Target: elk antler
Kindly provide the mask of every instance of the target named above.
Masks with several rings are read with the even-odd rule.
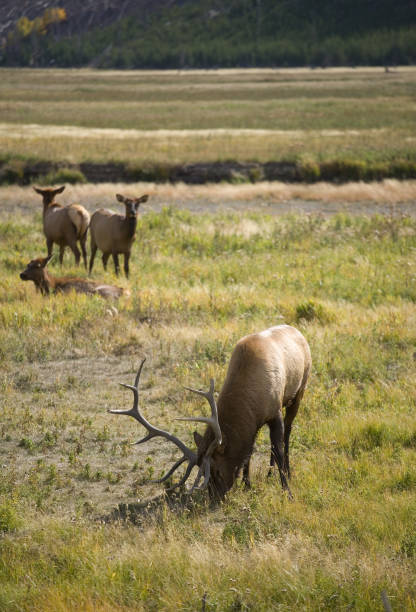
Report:
[[[214,439],[209,446],[203,457],[202,462],[192,489],[205,489],[208,484],[210,476],[210,459],[215,449],[222,443],[222,436],[218,418],[218,411],[214,396],[214,380],[210,379],[210,388],[208,392],[187,387],[184,387],[188,390],[201,396],[206,398],[210,405],[211,409],[211,417],[180,417],[175,420],[203,422],[211,426],[214,433]],[[202,477],[202,473],[204,473],[204,480],[202,485],[198,486],[199,482]]]
[[[139,366],[134,385],[120,384],[125,387],[132,390],[134,396],[133,407],[129,410],[109,410],[109,413],[127,415],[131,416],[141,423],[148,431],[148,435],[133,444],[140,444],[158,436],[162,437],[172,442],[182,451],[183,455],[162,478],[151,482],[158,483],[166,481],[176,470],[183,462],[188,461],[188,465],[184,474],[180,481],[176,484],[169,488],[169,490],[173,489],[184,484],[190,475],[192,470],[197,464],[197,454],[186,446],[179,438],[161,429],[155,427],[148,422],[139,411],[139,392],[138,388],[141,372],[145,361],[145,357]],[[209,456],[205,455],[202,464],[199,468],[194,484],[190,490],[191,493],[194,489],[205,488],[208,484],[210,472]],[[216,414],[216,409],[215,400],[213,396],[213,388],[214,382],[211,380],[211,388],[209,393],[204,393],[200,391],[194,391],[207,398]],[[213,419],[191,417],[188,419],[178,419],[181,420],[200,420],[211,424],[214,429]],[[204,482],[201,487],[197,487],[204,471],[205,475]],[[218,426],[219,435],[221,441],[221,433]],[[208,450],[211,451],[212,442]]]

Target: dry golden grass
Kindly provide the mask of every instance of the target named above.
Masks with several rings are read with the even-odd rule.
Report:
[[[291,184],[275,182],[237,185],[223,184],[198,185],[137,183],[129,184],[106,184],[68,185],[58,199],[62,204],[81,203],[91,212],[102,206],[120,211],[120,206],[115,197],[116,192],[138,196],[145,193],[150,195],[149,201],[140,207],[141,212],[158,211],[167,206],[182,207],[198,213],[239,210],[265,212],[269,214],[284,214],[290,212],[312,212],[324,214],[333,214],[337,212],[355,213],[359,214],[400,212],[412,215],[416,214],[414,203],[416,199],[416,181],[399,181],[391,179],[372,183],[359,182],[336,185],[327,183],[305,184]],[[29,187],[10,186],[0,188],[1,205],[0,218],[8,217],[16,209],[41,216],[41,204],[39,196]]]

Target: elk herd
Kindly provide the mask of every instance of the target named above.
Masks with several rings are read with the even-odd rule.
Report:
[[[204,435],[194,432],[195,451],[190,448],[176,436],[151,424],[142,414],[139,407],[139,382],[145,359],[140,365],[133,385],[121,384],[133,392],[133,407],[125,410],[109,410],[114,414],[128,415],[137,420],[148,432],[136,445],[160,436],[175,445],[182,455],[158,482],[167,482],[184,463],[186,468],[179,481],[170,488],[184,485],[195,467],[196,474],[193,484],[188,490],[207,489],[212,499],[221,500],[231,488],[241,471],[244,485],[250,487],[249,465],[257,433],[264,425],[268,425],[270,436],[270,476],[276,464],[283,489],[291,499],[290,483],[289,443],[293,421],[304,393],[311,367],[311,355],[308,343],[300,331],[290,325],[278,325],[257,333],[247,335],[238,341],[232,353],[223,386],[216,401],[212,379],[208,391],[188,389],[208,400],[211,417],[183,417],[179,419],[206,423]],[[54,243],[60,247],[59,258],[61,265],[66,246],[74,253],[76,264],[80,263],[81,254],[86,269],[87,265],[86,239],[89,228],[91,241],[90,274],[93,268],[97,249],[101,250],[104,269],[111,254],[113,259],[116,274],[119,274],[119,255],[124,255],[124,273],[129,277],[129,260],[137,223],[137,213],[140,203],[147,201],[148,195],[133,199],[117,194],[116,199],[125,205],[125,216],[106,209],[97,210],[91,217],[86,209],[78,204],[63,206],[55,201],[55,197],[64,191],[65,186],[55,189],[34,189],[43,198],[43,226],[47,248],[47,256],[31,260],[19,277],[23,280],[32,280],[39,291],[44,295],[54,292],[66,293],[71,291],[100,295],[107,298],[118,298],[126,292],[121,288],[86,279],[66,277],[58,279],[48,272],[47,265],[51,258]]]
[[[97,294],[107,298],[117,298],[129,292],[113,285],[104,284],[87,279],[69,277],[55,278],[48,272],[46,267],[52,256],[53,244],[59,245],[59,261],[62,266],[65,248],[69,246],[75,257],[75,262],[78,266],[82,255],[85,268],[87,268],[87,253],[86,244],[88,231],[90,228],[91,244],[91,255],[88,270],[91,274],[97,249],[102,250],[102,261],[105,270],[110,254],[113,258],[116,275],[119,274],[118,256],[123,253],[125,276],[129,277],[129,262],[132,245],[135,238],[137,222],[137,213],[140,203],[148,201],[148,195],[133,199],[127,198],[119,194],[116,195],[117,200],[125,204],[125,216],[106,209],[99,209],[90,217],[89,213],[81,204],[72,204],[64,206],[55,201],[55,197],[64,191],[65,185],[55,189],[51,188],[42,189],[34,187],[35,192],[41,195],[43,203],[43,229],[46,239],[47,257],[31,260],[19,277],[23,280],[32,280],[37,288],[44,296],[52,292],[66,293],[73,291],[78,293]],[[77,246],[78,241],[82,252]]]

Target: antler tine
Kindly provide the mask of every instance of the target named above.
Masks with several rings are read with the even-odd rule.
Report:
[[[194,466],[193,464],[189,463],[189,464],[183,476],[178,483],[176,483],[167,489],[168,490],[170,491],[181,486],[186,482],[189,477]],[[193,488],[189,490],[189,494],[193,489]]]
[[[197,475],[193,485],[189,492],[190,494],[195,490],[204,490],[208,485],[209,480],[210,476],[210,464],[209,457],[205,456],[202,464],[200,467]],[[199,487],[199,483],[202,477],[204,471],[204,479],[203,483]]]
[[[210,405],[211,409],[211,417],[180,417],[175,420],[180,420],[198,422],[204,422],[211,426],[214,432],[215,438],[215,444],[212,443],[205,455],[209,457],[212,453],[216,446],[220,445],[222,441],[222,436],[218,418],[218,411],[214,395],[214,379],[210,379],[210,388],[208,392],[194,389],[189,387],[184,388],[206,398]],[[208,451],[211,451],[209,455]]]
[[[143,358],[138,370],[135,381],[135,385],[134,385],[138,390],[138,385],[142,369],[144,364],[146,360],[146,357]]]
[[[179,459],[165,475],[159,479],[151,481],[153,483],[161,483],[167,480],[186,459],[186,457],[183,457]]]
[[[147,358],[143,358],[137,372],[134,385],[128,385],[124,383],[119,383],[120,385],[130,389],[134,395],[134,399],[133,406],[130,410],[126,411],[119,411],[111,410],[108,412],[119,414],[126,414],[132,416],[138,420],[147,428],[146,421],[142,416],[139,411],[138,407],[139,397],[139,391],[138,387],[141,374],[143,366]]]

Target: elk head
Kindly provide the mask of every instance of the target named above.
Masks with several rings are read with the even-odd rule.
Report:
[[[35,192],[42,196],[43,200],[43,204],[47,207],[54,201],[56,195],[60,194],[61,193],[65,190],[65,185],[55,189],[51,188],[39,189],[41,188],[33,187],[33,188]]]
[[[189,490],[190,494],[195,490],[201,490],[209,487],[210,495],[222,498],[227,490],[231,487],[227,471],[218,459],[222,453],[216,453],[222,442],[222,437],[218,419],[218,413],[214,395],[214,380],[210,380],[210,388],[208,392],[187,388],[191,391],[206,398],[211,408],[211,417],[184,417],[175,419],[207,423],[213,432],[212,440],[206,445],[202,445],[202,437],[195,432],[194,436],[198,449],[197,453],[190,449],[176,436],[153,426],[144,418],[139,409],[139,393],[138,386],[141,373],[145,360],[143,359],[138,370],[134,385],[119,384],[133,391],[133,407],[129,410],[108,410],[114,414],[122,414],[131,416],[141,423],[147,430],[149,434],[133,444],[140,444],[158,436],[162,437],[176,445],[182,453],[182,457],[177,461],[163,477],[151,482],[161,483],[169,479],[184,462],[188,463],[184,474],[179,481],[167,490],[171,490],[184,484],[188,479],[194,467],[198,466],[198,471],[193,484]]]
[[[52,257],[52,255],[44,258],[39,258],[32,260],[28,263],[26,268],[20,275],[21,280],[25,281],[32,280],[35,284],[36,288],[40,290],[42,294],[49,293],[49,285],[46,278],[46,272],[45,268]]]
[[[126,218],[136,218],[138,209],[141,203],[147,202],[149,195],[144,195],[138,198],[128,198],[120,194],[116,194],[116,197],[119,202],[124,203],[126,210]]]

